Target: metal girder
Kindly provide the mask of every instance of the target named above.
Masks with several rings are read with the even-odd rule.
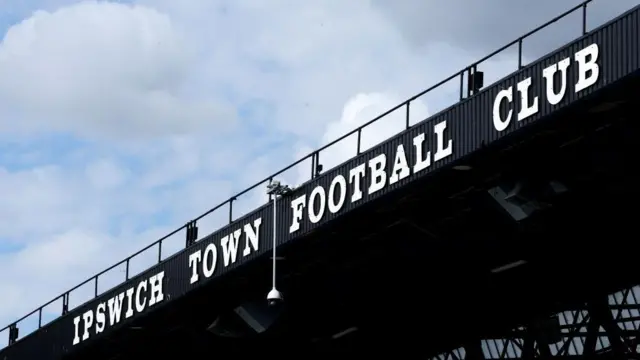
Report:
[[[536,319],[525,325],[507,331],[499,338],[486,338],[431,357],[432,360],[464,360],[545,359],[549,358],[562,359],[581,358],[607,355],[617,359],[640,359],[639,343],[640,337],[640,285],[616,293],[589,300],[579,306],[575,306],[550,317]]]

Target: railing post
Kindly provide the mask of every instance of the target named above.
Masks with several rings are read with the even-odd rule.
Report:
[[[518,70],[522,69],[523,66],[522,61],[523,43],[523,39],[522,37],[518,39]]]
[[[127,257],[126,261],[125,272],[125,281],[128,281],[129,279],[130,260],[132,258],[128,257]]]
[[[312,153],[311,156],[311,160],[310,175],[310,179],[313,179],[315,174],[315,165],[316,160],[315,153]]]
[[[230,225],[233,221],[233,203],[237,198],[235,197],[233,197],[228,200],[229,204],[229,223]]]
[[[463,100],[464,88],[464,74],[466,70],[467,69],[460,71],[460,75],[459,94],[459,100],[461,101]]]
[[[9,330],[9,345],[11,345],[15,343],[18,339],[19,335],[19,328],[18,328],[16,323],[14,323],[10,325]]]
[[[94,285],[94,297],[97,297],[98,295],[98,283],[99,275],[97,275],[95,276]]]
[[[186,243],[185,247],[187,248],[193,245],[196,241],[198,237],[198,229],[196,225],[196,221],[194,220],[189,222],[186,225]]]
[[[62,294],[63,305],[62,303],[62,316],[66,315],[68,313],[69,309],[69,292]]]
[[[41,328],[42,326],[42,308],[41,306],[38,310],[39,315],[38,324],[38,328]]]
[[[316,160],[312,161],[312,179],[318,177],[322,171],[323,168],[321,164],[320,165],[319,151],[316,151],[312,157]]]
[[[158,262],[159,264],[162,260],[162,247],[163,241],[162,239],[158,241],[158,257],[157,255]]]
[[[360,155],[361,151],[361,134],[362,128],[360,127],[357,132],[357,155]]]
[[[469,67],[467,71],[467,92],[466,96],[467,98],[471,97],[473,88],[474,87],[473,80],[474,80],[473,75],[473,65]]]
[[[584,36],[587,32],[587,7],[588,3],[585,2],[582,7],[582,26],[583,34]]]
[[[406,104],[406,118],[405,129],[409,129],[410,125],[410,108],[411,100],[408,100]]]

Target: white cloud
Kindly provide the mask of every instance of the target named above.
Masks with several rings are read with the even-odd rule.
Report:
[[[105,238],[103,234],[87,232],[76,228],[52,237],[49,241],[33,243],[27,247],[28,251],[24,252],[12,259],[15,266],[25,270],[24,275],[28,276],[41,283],[58,276],[64,276],[67,271],[85,271],[92,268],[91,263],[101,258],[100,254],[110,245],[109,240]]]
[[[390,2],[382,0],[373,0],[374,3],[384,9],[384,13],[413,45],[419,47],[434,41],[441,41],[454,44],[469,49],[480,49],[487,53],[516,38],[580,4],[584,0],[568,0],[560,2],[553,0],[541,0],[533,2],[517,0],[500,0],[482,1],[450,0],[445,4],[428,1],[406,1]],[[577,11],[552,25],[542,32],[526,40],[524,50],[526,54],[540,56],[580,35],[582,28],[582,9]],[[596,1],[589,2],[587,12],[587,29],[592,29],[636,5],[640,4],[639,0]]]
[[[25,19],[9,29],[0,45],[0,185],[0,273],[11,273],[12,277],[0,279],[0,323],[8,322],[58,293],[134,251],[288,163],[309,149],[329,142],[480,57],[490,49],[470,47],[459,37],[446,37],[423,30],[418,42],[405,26],[421,13],[426,24],[447,19],[453,8],[442,5],[439,11],[419,11],[418,1],[404,3],[398,11],[368,0],[307,2],[296,1],[214,0],[141,0],[132,5],[90,1],[69,5],[70,1],[45,0],[40,7],[15,9]],[[457,101],[457,80],[412,104],[412,123]],[[401,110],[364,131],[363,145],[368,148],[402,129],[405,115]],[[501,14],[516,10],[526,0],[503,3],[504,12],[471,12],[468,22],[449,23],[463,32],[476,31],[478,22],[499,23]],[[355,153],[355,138],[321,153],[321,161],[327,170]],[[516,62],[509,53],[482,66],[488,79],[495,80],[515,69]],[[237,200],[236,217],[264,201],[263,186]],[[201,223],[201,236],[227,221],[226,207]],[[282,177],[295,184],[309,178],[309,161]],[[514,24],[507,32],[515,37],[535,24]],[[147,254],[136,266],[140,269],[151,264],[155,255]],[[167,246],[177,250],[185,241],[181,233]],[[555,1],[551,13],[563,10]],[[123,277],[118,271],[108,279]]]
[[[185,81],[194,60],[194,54],[168,16],[150,8],[103,2],[84,2],[51,12],[37,11],[29,18],[9,29],[0,48],[0,104],[16,117],[12,120],[6,119],[0,123],[1,131],[41,132],[54,131],[94,137],[146,137],[226,127],[234,122],[233,113],[211,98],[186,96]]]
[[[105,190],[112,189],[121,185],[127,180],[128,172],[126,169],[122,169],[113,159],[100,159],[95,162],[87,165],[86,170],[86,175],[90,183],[98,190]]]
[[[343,109],[342,115],[339,120],[328,123],[321,139],[321,144],[326,145],[330,144],[382,114],[402,103],[405,99],[389,93],[360,93],[349,99]],[[406,107],[403,106],[363,128],[361,133],[360,150],[363,152],[404,130],[406,126]],[[330,169],[357,155],[358,143],[358,135],[354,133],[321,151],[319,157],[319,161],[325,171]],[[410,126],[427,118],[429,114],[427,107],[421,100],[414,100],[410,106]],[[294,184],[300,184],[308,180],[310,171],[308,167],[302,167]],[[298,157],[302,157],[314,150],[310,147],[302,147],[298,153]]]

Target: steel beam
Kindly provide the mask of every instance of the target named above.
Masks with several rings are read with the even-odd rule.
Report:
[[[523,326],[507,330],[500,337],[482,339],[431,357],[432,360],[458,360],[549,359],[562,359],[611,357],[617,359],[640,359],[640,353],[638,343],[640,339],[640,285],[610,295],[591,299],[578,306],[574,306],[554,315],[557,320],[546,318],[535,319]]]

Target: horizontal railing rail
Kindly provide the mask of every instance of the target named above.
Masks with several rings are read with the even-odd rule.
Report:
[[[468,77],[475,73],[479,64],[484,62],[517,44],[518,52],[518,70],[523,68],[523,41],[527,38],[554,23],[580,10],[582,11],[582,35],[587,34],[587,5],[594,0],[587,0],[539,26],[470,65],[390,109],[337,139],[323,146],[231,197],[166,235],[148,245],[119,262],[94,275],[76,286],[66,291],[0,330],[0,334],[8,330],[9,336],[9,346],[18,341],[18,325],[26,319],[36,314],[38,315],[38,330],[42,327],[44,308],[53,304],[57,301],[62,300],[61,316],[69,312],[69,297],[72,292],[92,282],[94,283],[94,292],[93,299],[99,296],[98,285],[100,277],[119,266],[125,265],[125,282],[130,279],[130,268],[131,260],[153,247],[158,246],[158,260],[154,265],[162,263],[162,245],[164,241],[186,229],[185,249],[197,241],[197,222],[220,209],[228,205],[228,224],[233,223],[233,203],[241,196],[272,180],[278,176],[311,158],[311,180],[319,175],[316,166],[319,162],[319,156],[320,152],[357,133],[356,156],[361,154],[362,130],[390,114],[406,106],[405,119],[405,129],[410,129],[410,113],[411,103],[426,94],[442,86],[457,77],[460,77],[459,94],[459,102],[475,94],[472,87],[467,86],[465,95],[465,72]]]

